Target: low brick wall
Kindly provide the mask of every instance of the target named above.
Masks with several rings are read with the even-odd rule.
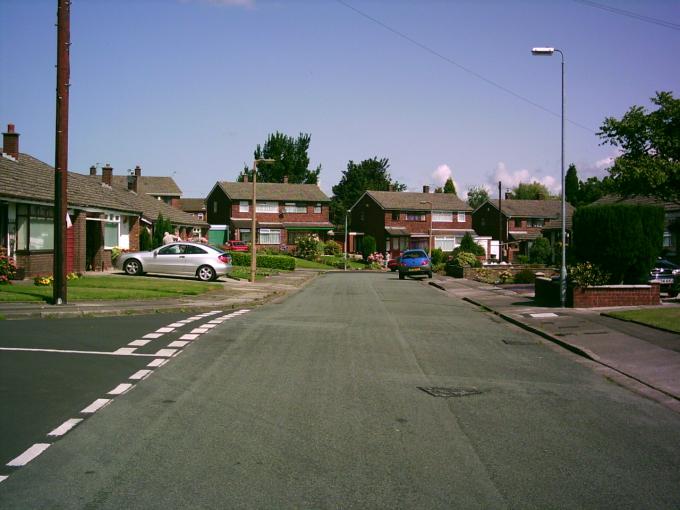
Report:
[[[660,304],[660,284],[650,284],[648,285],[609,285],[584,288],[586,289],[567,287],[567,306],[577,308],[589,308],[623,306],[637,306],[656,305]],[[559,306],[560,302],[559,295],[559,281],[553,281],[549,278],[537,278],[535,282],[535,301],[542,306]]]

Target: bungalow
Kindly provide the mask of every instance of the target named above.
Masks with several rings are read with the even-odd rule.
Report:
[[[298,238],[312,233],[318,235],[323,242],[331,236],[333,226],[329,220],[329,199],[316,184],[258,183],[256,190],[257,200],[256,219],[257,245],[294,250]],[[253,184],[247,181],[241,182],[233,182],[221,181],[216,183],[206,198],[207,219],[211,226],[209,242],[221,244],[229,240],[251,241]]]
[[[430,245],[445,251],[451,251],[458,246],[466,233],[476,234],[472,228],[471,207],[454,194],[429,192],[429,186],[424,186],[422,192],[366,191],[352,207],[350,211],[350,227],[355,233],[356,239],[355,250],[361,252],[364,236],[371,235],[376,241],[377,250],[386,253],[388,257],[395,258],[405,249],[421,248],[427,251]]]

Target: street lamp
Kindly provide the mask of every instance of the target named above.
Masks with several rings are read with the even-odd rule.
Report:
[[[561,105],[561,202],[561,237],[562,241],[561,252],[560,287],[560,301],[561,307],[566,307],[566,279],[567,275],[566,268],[566,216],[565,193],[565,108],[565,66],[564,55],[562,51],[556,48],[544,47],[537,47],[532,49],[532,55],[539,56],[551,56],[556,52],[561,55],[561,90],[562,94]]]
[[[272,163],[276,161],[273,159],[259,158],[261,159],[255,159],[253,163],[252,196],[252,217],[251,240],[251,275],[250,279],[251,283],[255,283],[256,265],[256,192],[256,181],[257,167],[259,163]]]
[[[351,214],[352,209],[351,208],[346,211],[345,217],[344,240],[344,270],[346,271],[347,270],[348,248],[348,215]]]
[[[432,253],[432,227],[433,205],[431,201],[420,201],[420,204],[429,204],[430,206],[430,220],[429,224],[428,245],[428,255],[431,259]]]

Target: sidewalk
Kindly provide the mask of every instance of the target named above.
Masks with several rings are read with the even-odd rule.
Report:
[[[650,396],[680,411],[680,335],[640,325],[602,316],[602,312],[614,310],[601,308],[594,309],[550,308],[535,306],[531,295],[524,294],[471,280],[437,276],[430,284],[454,296],[491,310],[506,320],[526,329],[638,382],[662,395]],[[663,306],[679,306],[675,304],[664,304]]]
[[[77,301],[58,306],[42,303],[24,303],[0,302],[0,317],[7,319],[59,318],[91,316],[131,315],[135,314],[167,312],[226,310],[256,306],[294,292],[316,277],[318,273],[314,271],[296,271],[291,273],[285,272],[251,283],[247,281],[222,278],[218,281],[223,285],[221,290],[196,296],[187,296],[179,298],[167,298],[156,300],[145,300],[127,301],[123,300],[101,301]]]

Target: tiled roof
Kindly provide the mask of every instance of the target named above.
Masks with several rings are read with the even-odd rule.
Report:
[[[511,218],[515,217],[530,218],[558,218],[561,211],[561,200],[527,200],[505,199],[501,201],[501,207],[503,214]],[[569,203],[565,203],[566,207],[567,217],[569,217],[574,213],[574,209]],[[497,209],[498,207],[498,202],[494,200],[488,200],[488,202]]]
[[[0,156],[0,196],[50,203],[54,203],[54,168],[47,164],[29,155],[21,153],[17,161]],[[88,207],[118,211],[140,213],[141,209],[123,199],[118,191],[89,177],[68,171],[67,185],[68,205],[74,207]]]
[[[206,210],[206,200],[203,198],[185,198],[183,199],[178,199],[177,204],[178,208],[186,212],[198,212]]]
[[[542,228],[543,231],[550,230],[561,230],[561,221],[560,217],[555,219],[552,219],[546,222]],[[566,230],[571,230],[572,226],[572,215],[567,214],[565,225]]]
[[[158,196],[181,196],[182,192],[172,177],[164,176],[142,176],[138,177],[137,189],[139,193],[148,194]],[[118,187],[127,188],[127,176],[123,175],[112,175],[112,184]]]
[[[312,202],[329,202],[330,200],[321,190],[316,184],[264,183],[257,182],[256,192],[258,200],[264,200]],[[252,183],[220,181],[218,184],[229,198],[233,200],[250,200],[252,197]]]
[[[652,197],[642,196],[629,197],[625,198],[618,195],[606,195],[593,203],[592,205],[611,204],[622,204],[645,205],[655,205],[662,206],[667,211],[675,211],[680,210],[680,203],[677,202],[665,201]]]
[[[420,202],[428,201],[432,203],[432,209],[436,210],[453,211],[472,211],[472,208],[455,194],[445,193],[392,192],[385,191],[367,191],[366,194],[372,198],[385,210],[430,210],[430,204],[424,204]]]

